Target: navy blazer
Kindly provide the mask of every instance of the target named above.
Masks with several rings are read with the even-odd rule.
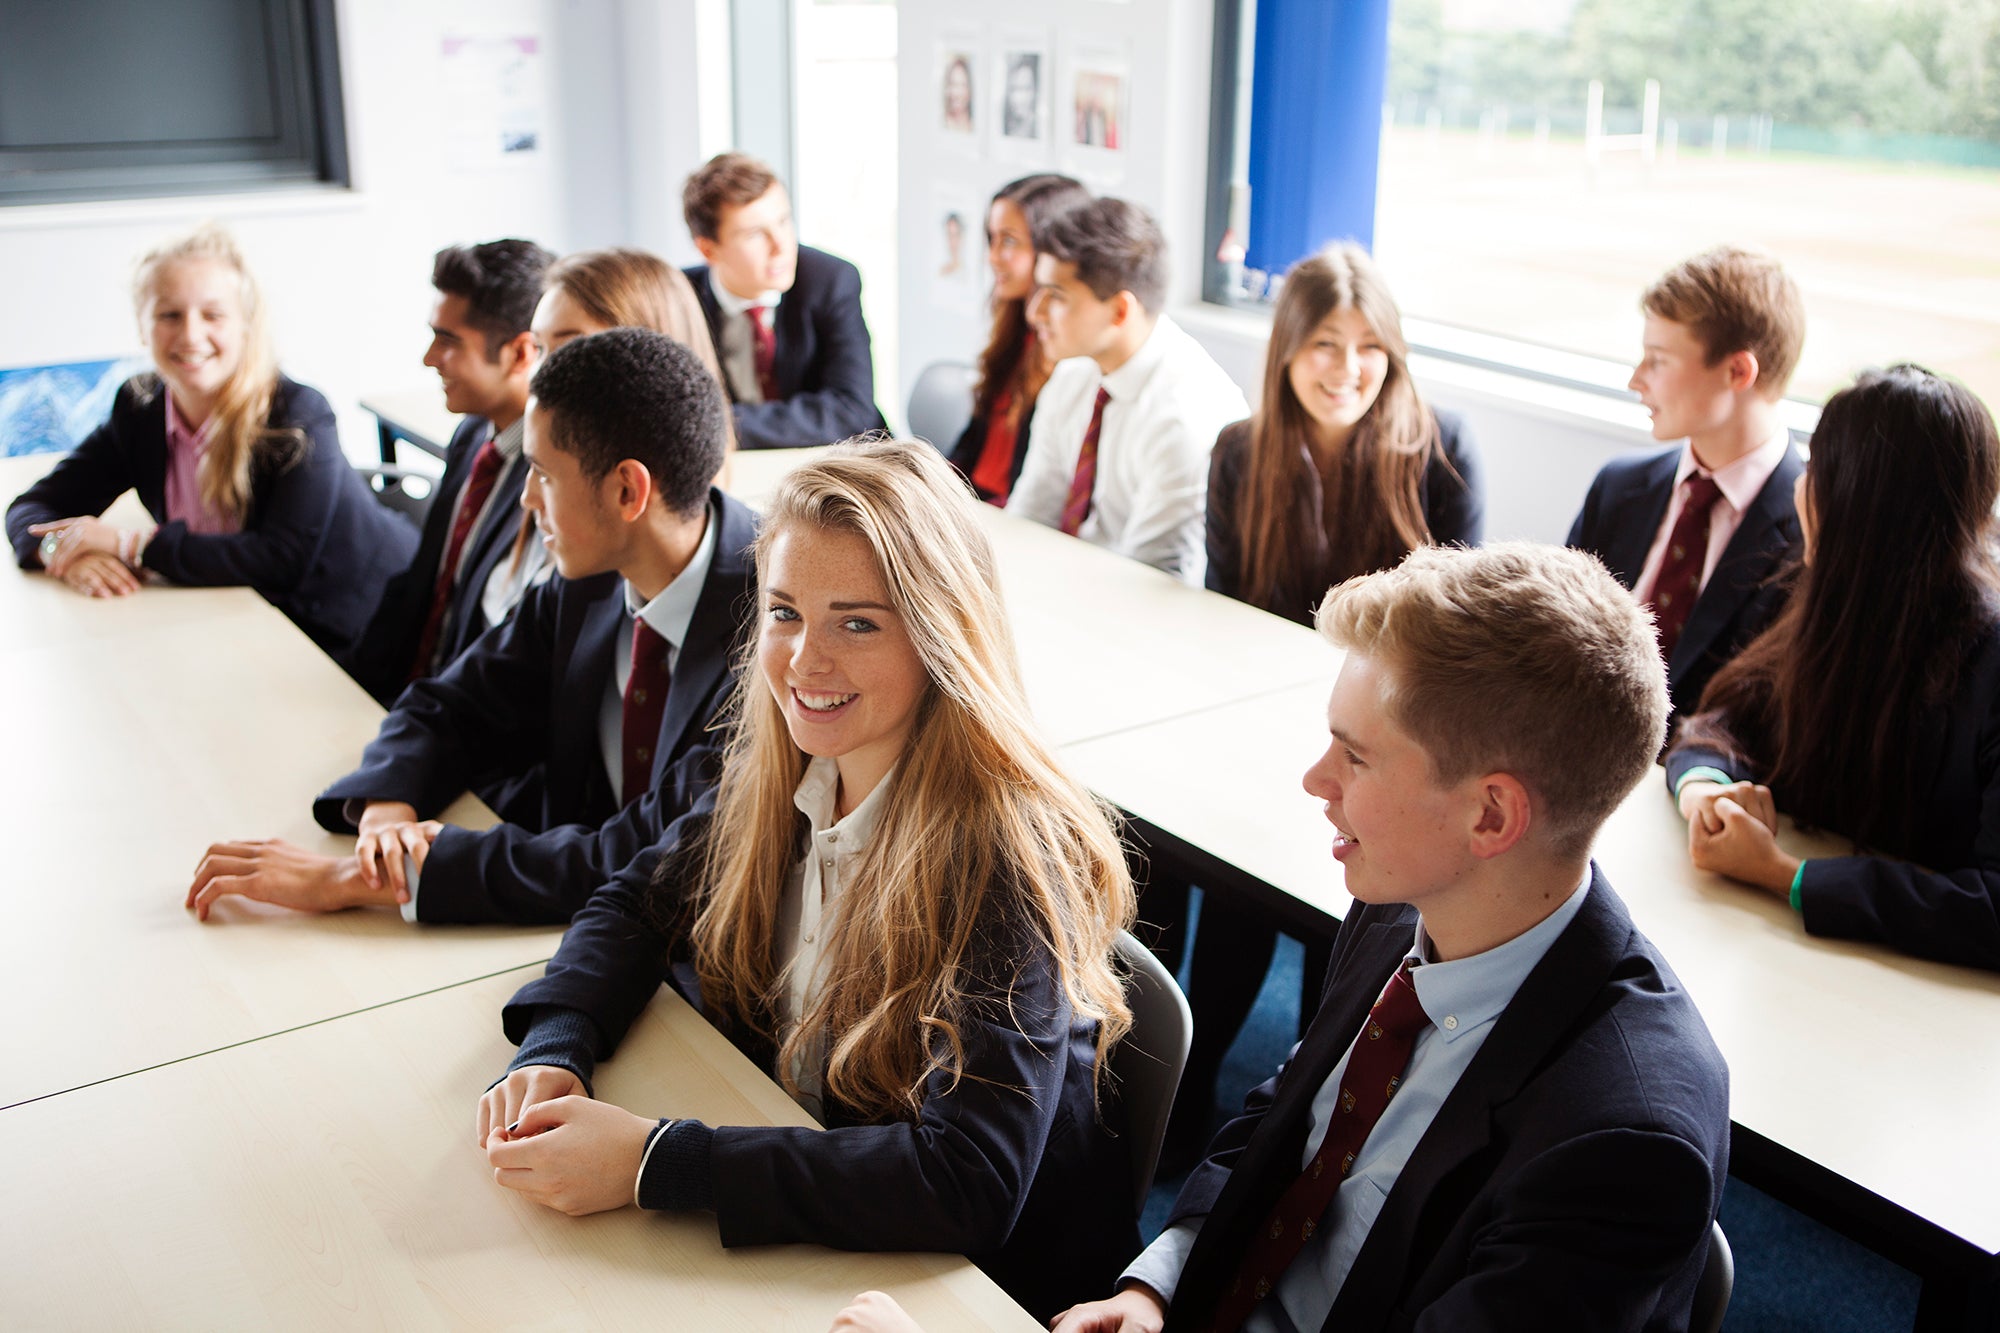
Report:
[[[533,804],[513,820],[480,832],[448,827],[431,846],[416,898],[420,920],[565,923],[598,885],[630,865],[640,883],[651,873],[653,850],[666,826],[688,810],[713,778],[719,741],[711,729],[734,682],[736,651],[753,600],[755,516],[739,502],[712,489],[711,502],[721,515],[716,550],[672,672],[648,792],[619,806],[599,748],[599,710],[615,671],[615,645],[626,611],[623,581],[613,573],[575,581],[556,576],[529,591],[514,616],[482,637],[439,676],[410,684],[365,751],[360,768],[331,785],[314,803],[315,818],[332,831],[352,831],[344,809],[350,800],[403,800],[428,818],[486,774],[539,772],[531,785]]]
[[[1898,728],[1908,742],[1921,787],[1919,822],[1908,843],[1871,849],[1882,854],[1808,858],[1798,890],[1805,929],[1813,935],[1882,941],[1912,955],[2000,971],[2000,625],[1991,625],[1966,653],[1955,694]],[[1760,763],[1737,761],[1711,748],[1677,744],[1666,759],[1670,791],[1688,770],[1698,765],[1713,767],[1737,780],[1764,781]],[[1807,826],[1825,826],[1824,813],[1801,804],[1796,793],[1773,788],[1775,805]],[[1742,737],[1726,717],[1715,717],[1725,728]],[[1875,782],[1870,775],[1852,775],[1857,782]],[[1868,700],[1856,699],[1855,708],[1868,708]]]
[[[251,464],[251,497],[238,534],[191,534],[183,521],[165,519],[166,400],[157,376],[146,373],[124,383],[115,396],[110,418],[10,505],[5,519],[8,535],[22,569],[39,569],[38,538],[28,532],[30,525],[83,515],[99,515],[130,488],[158,524],[141,563],[174,583],[196,586],[250,585],[351,673],[357,640],[394,572],[410,558],[418,537],[411,523],[381,504],[350,466],[339,444],[333,411],[319,391],[279,376],[268,417],[271,428],[297,430],[304,438],[299,445],[261,450]]]
[[[1692,1001],[1596,868],[1585,902],[1507,1006],[1391,1188],[1323,1327],[1328,1331],[1528,1329],[1685,1330],[1724,1182],[1729,1144],[1727,1069]],[[1168,1331],[1201,1328],[1230,1283],[1250,1237],[1300,1171],[1312,1123],[1312,1103],[1413,940],[1417,914],[1405,904],[1358,906],[1339,928],[1325,997],[1298,1049],[1276,1078],[1249,1094],[1245,1114],[1223,1128],[1174,1205],[1172,1222],[1203,1219],[1166,1319]]]
[[[1694,711],[1710,679],[1778,616],[1789,595],[1788,560],[1802,536],[1792,495],[1804,463],[1795,448],[1789,448],[1747,512],[1697,599],[1667,664],[1672,710],[1677,715]],[[1596,555],[1628,590],[1635,587],[1667,511],[1683,446],[1678,445],[1639,457],[1615,459],[1596,475],[1567,539],[1566,545]]]
[[[709,1146],[709,1170],[721,1241],[726,1246],[806,1242],[853,1250],[963,1252],[1040,1321],[1109,1288],[1139,1246],[1122,1116],[1108,1086],[1101,1115],[1094,1094],[1096,1023],[1078,1021],[1062,993],[1044,945],[1020,931],[988,928],[976,938],[965,988],[977,1007],[962,1029],[965,1074],[954,1087],[941,1075],[931,1080],[917,1121],[862,1122],[830,1100],[825,1131],[779,1127],[718,1127]],[[519,991],[503,1012],[505,1032],[518,1045],[554,1010],[585,1015],[597,1044],[577,1062],[587,1083],[593,1061],[609,1055],[664,981],[686,940],[666,933],[648,894],[674,894],[622,876],[596,892],[577,914],[544,976]],[[713,789],[664,837],[675,882],[692,872],[713,806]],[[768,1073],[775,1062],[771,1046],[744,1031],[724,1031]],[[671,1090],[662,1088],[662,1111],[672,1112]]]
[[[818,446],[886,427],[875,401],[871,340],[862,311],[860,275],[852,263],[813,248],[799,246],[795,282],[781,297],[772,320],[779,401],[759,404],[734,403],[733,412],[739,448],[756,449]],[[701,304],[718,357],[722,348],[722,313],[711,286],[708,265],[697,265],[684,270]],[[734,391],[724,373],[724,386],[734,401]]]
[[[1432,544],[1477,546],[1483,538],[1483,466],[1469,431],[1458,414],[1433,409],[1440,445],[1419,481],[1419,500]],[[1207,492],[1205,534],[1207,558],[1205,587],[1244,601],[1242,540],[1237,528],[1237,504],[1248,462],[1251,423],[1247,420],[1223,428],[1212,450]],[[1328,569],[1332,559],[1324,521],[1321,481],[1316,470],[1297,496],[1313,546],[1308,563]],[[1285,616],[1311,627],[1315,611],[1330,584],[1310,577],[1280,592]]]
[[[415,553],[389,582],[359,647],[357,678],[386,708],[409,681],[453,524],[456,500],[470,474],[472,462],[489,424],[483,417],[462,417],[447,448],[444,472],[435,489]],[[460,561],[462,572],[442,630],[437,651],[440,664],[454,660],[488,629],[481,601],[486,585],[499,561],[510,557],[523,514],[518,505],[529,467],[524,454],[507,467],[496,482],[491,503],[483,521],[468,539]]]

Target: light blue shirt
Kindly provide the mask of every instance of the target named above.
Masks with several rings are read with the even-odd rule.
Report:
[[[1321,1329],[1362,1245],[1403,1168],[1517,990],[1581,908],[1591,882],[1588,869],[1581,885],[1547,918],[1515,938],[1479,954],[1445,962],[1429,962],[1429,940],[1420,922],[1408,957],[1417,963],[1410,977],[1430,1024],[1419,1031],[1403,1080],[1337,1190],[1313,1239],[1305,1244],[1268,1297],[1255,1307],[1243,1326],[1247,1333],[1293,1333]],[[1170,1301],[1200,1227],[1198,1221],[1185,1221],[1168,1229],[1131,1264],[1122,1277],[1144,1283]],[[1352,1041],[1312,1102],[1312,1125],[1299,1166],[1303,1172],[1318,1151],[1338,1104],[1340,1083],[1353,1049]]]

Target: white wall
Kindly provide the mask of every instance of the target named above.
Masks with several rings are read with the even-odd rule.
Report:
[[[289,373],[324,390],[342,413],[343,438],[352,456],[373,452],[373,420],[354,406],[365,392],[436,384],[423,365],[431,256],[442,245],[522,235],[559,252],[612,243],[644,243],[678,259],[692,255],[679,219],[678,186],[708,145],[695,58],[697,17],[706,0],[491,0],[412,4],[388,0],[340,0],[337,12],[354,189],[0,208],[0,287],[12,318],[0,322],[0,366],[45,364],[126,354],[139,348],[127,287],[132,260],[156,240],[210,216],[233,226],[249,251],[271,304],[282,363]],[[441,44],[445,34],[533,34],[544,42],[545,135],[532,162],[468,170],[447,147],[454,102],[443,84]]]

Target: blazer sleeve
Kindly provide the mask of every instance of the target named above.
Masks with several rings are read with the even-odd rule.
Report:
[[[572,920],[600,886],[611,880],[640,889],[649,882],[661,854],[664,831],[699,806],[720,778],[721,734],[711,732],[685,752],[654,788],[598,828],[565,824],[537,834],[508,822],[477,831],[447,826],[433,843],[422,871],[416,902],[417,920],[438,923],[564,924]]]
[[[81,516],[98,516],[136,483],[128,457],[129,435],[138,410],[133,389],[129,383],[117,390],[111,415],[48,472],[12,502],[6,513],[6,530],[20,569],[40,570],[39,537],[27,531],[32,525]]]
[[[261,470],[253,465],[253,495],[243,531],[231,534],[193,534],[180,519],[161,523],[145,548],[141,563],[173,582],[193,586],[250,586],[270,600],[281,600],[294,590],[312,567],[324,541],[348,465],[338,440],[334,414],[321,394],[293,385],[281,411],[273,412],[274,425],[302,430],[305,444],[289,463]]]
[[[1606,470],[1600,470],[1593,479],[1580,509],[1565,540],[1565,546],[1593,554],[1603,560],[1603,535],[1597,531],[1599,524],[1598,511],[1603,503],[1606,484]]]
[[[1913,956],[2000,971],[2000,739],[1979,756],[1985,778],[1971,865],[1931,869],[1888,857],[1863,855],[1806,859],[1799,885],[1799,902],[1806,931],[1817,936],[1881,941]]]
[[[1482,457],[1464,421],[1454,413],[1435,413],[1440,433],[1440,453],[1427,470],[1425,519],[1433,542],[1440,545],[1478,546],[1484,537],[1484,482]]]
[[[1555,1145],[1524,1166],[1510,1183],[1498,1210],[1474,1238],[1465,1273],[1417,1316],[1414,1327],[1422,1333],[1494,1333],[1528,1326],[1638,1332],[1648,1327],[1665,1290],[1705,1245],[1713,1214],[1714,1177],[1705,1155],[1690,1141],[1658,1130],[1620,1128],[1595,1131]]]
[[[923,1108],[916,1121],[819,1130],[790,1127],[720,1127],[709,1148],[713,1201],[724,1246],[807,1241],[852,1250],[913,1250],[991,1253],[1007,1242],[1036,1175],[1056,1117],[1071,1056],[1072,1013],[1054,974],[1053,961],[1038,946],[990,942],[970,985],[973,1015],[962,1027],[966,1066],[955,1086],[941,1073],[928,1082]]]
[[[827,444],[885,425],[875,404],[872,346],[860,301],[861,285],[858,270],[843,260],[832,264],[827,290],[808,312],[814,329],[813,372],[806,382],[816,384],[775,403],[737,404],[733,410],[739,445],[743,449],[784,448]]]
[[[1238,493],[1247,454],[1249,422],[1241,422],[1225,427],[1219,435],[1210,457],[1206,501],[1205,540],[1206,563],[1203,585],[1210,590],[1241,600],[1242,570],[1241,538],[1237,526]]]
[[[526,769],[545,755],[558,602],[551,583],[532,588],[517,614],[485,634],[438,676],[416,680],[403,691],[365,751],[357,769],[333,783],[314,801],[315,820],[332,832],[354,831],[344,809],[349,800],[406,801],[427,819],[464,792],[478,774]]]

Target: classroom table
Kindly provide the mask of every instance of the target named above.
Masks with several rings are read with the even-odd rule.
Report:
[[[276,836],[331,855],[351,851],[352,839],[325,834],[311,819],[311,797],[354,765],[383,711],[286,618],[247,588],[199,589],[151,586],[128,598],[94,600],[9,562],[0,579],[0,698],[5,698],[9,762],[0,771],[0,809],[7,811],[7,867],[0,888],[16,956],[0,976],[0,1009],[11,1016],[7,1060],[0,1063],[0,1106],[39,1097],[548,958],[560,935],[555,929],[480,928],[416,931],[385,911],[306,916],[230,898],[201,926],[181,905],[199,859],[211,841]],[[49,455],[0,461],[0,493],[10,498],[55,461]],[[450,822],[484,828],[494,816],[468,796],[444,812]]]
[[[0,1202],[0,1309],[9,1328],[603,1327],[822,1332],[853,1294],[873,1287],[891,1292],[933,1333],[980,1329],[1029,1333],[1038,1325],[967,1260],[949,1255],[855,1254],[802,1245],[721,1249],[713,1216],[646,1213],[632,1207],[575,1220],[500,1188],[473,1142],[475,1099],[513,1054],[495,1019],[503,1002],[539,968],[506,972],[1,1111],[0,1126],[14,1145]],[[640,1112],[696,1116],[714,1124],[811,1124],[805,1113],[678,997],[663,988],[595,1082],[599,1096]]]
[[[392,466],[398,463],[398,441],[407,441],[420,450],[438,459],[444,459],[459,417],[445,406],[441,384],[434,381],[423,387],[374,393],[360,400],[360,407],[377,417],[380,462]]]
[[[1731,1068],[1732,1174],[1924,1277],[1921,1328],[1967,1328],[1977,1287],[2000,1282],[2000,1156],[1990,1141],[2000,1087],[2000,974],[1906,958],[1880,945],[1808,937],[1786,901],[1695,869],[1687,858],[1685,826],[1657,771],[1615,812],[1598,839],[1595,858],[1636,919],[1686,983]],[[1094,790],[1130,813],[1153,842],[1186,859],[1203,887],[1246,897],[1307,938],[1328,936],[1347,903],[1320,803],[1302,793],[1299,778],[1325,746],[1324,708],[1339,657],[1328,648],[1321,680],[1065,748],[1066,761]],[[1780,840],[1796,855],[1836,855],[1849,850],[1839,839],[1802,833],[1786,821]]]

